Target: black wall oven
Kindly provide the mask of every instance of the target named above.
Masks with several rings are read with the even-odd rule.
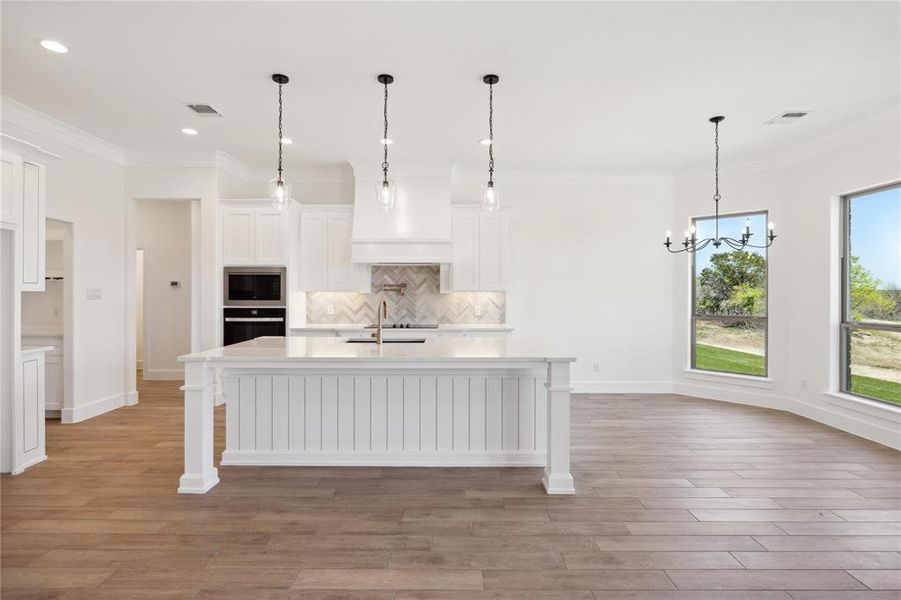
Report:
[[[224,307],[240,306],[271,307],[286,307],[285,282],[285,269],[278,267],[227,267],[224,271]]]
[[[257,338],[263,336],[285,336],[286,330],[286,308],[224,308],[223,339],[225,346]]]

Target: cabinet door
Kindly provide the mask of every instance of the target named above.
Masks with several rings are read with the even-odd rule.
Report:
[[[22,207],[20,203],[22,179],[22,160],[20,156],[4,150],[0,162],[2,169],[0,176],[0,186],[2,186],[2,194],[0,194],[0,220],[11,223],[20,223],[21,217],[19,211]]]
[[[327,232],[326,219],[326,213],[306,213],[301,216],[300,245],[300,286],[302,290],[313,291],[321,291],[326,289]]]
[[[257,209],[256,214],[256,260],[256,264],[265,265],[287,265],[285,231],[284,224],[285,220],[283,211],[268,209]]]
[[[223,210],[223,264],[227,266],[232,265],[244,265],[255,264],[255,211],[251,208],[235,208]]]
[[[348,214],[329,214],[328,218],[327,233],[327,288],[331,291],[349,291],[354,289],[356,284],[354,277],[355,273],[351,259],[352,216]]]
[[[506,219],[504,215],[493,213],[479,214],[478,257],[479,267],[478,271],[479,275],[478,290],[483,291],[503,291],[505,284],[505,267]]]
[[[35,163],[23,162],[22,222],[21,233],[22,291],[45,291],[45,244],[46,226],[45,215],[46,211],[45,194],[45,166]]]
[[[25,467],[41,460],[45,455],[45,443],[44,439],[45,429],[45,410],[44,403],[45,385],[44,356],[39,354],[23,357],[21,364],[21,381],[20,396],[18,400],[19,414],[21,418],[21,436],[15,440],[14,463],[11,470],[14,474],[22,471]]]
[[[478,282],[478,213],[460,213],[453,216],[452,246],[452,274],[453,290],[458,291],[472,291],[477,290]]]

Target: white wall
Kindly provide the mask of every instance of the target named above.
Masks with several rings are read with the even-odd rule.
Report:
[[[897,110],[865,120],[857,126],[798,152],[784,163],[731,170],[727,167],[721,175],[722,207],[725,211],[769,209],[779,235],[770,251],[769,312],[769,381],[752,383],[719,375],[686,373],[689,360],[689,281],[688,258],[682,255],[673,259],[677,276],[674,282],[674,389],[680,393],[767,406],[791,411],[895,447],[901,447],[901,413],[882,404],[831,395],[838,387],[839,231],[838,195],[901,177],[901,137]],[[705,179],[677,184],[675,194],[676,219],[671,229],[678,232],[692,215],[708,215],[713,208],[711,183]]]
[[[511,270],[507,295],[507,319],[518,338],[537,341],[548,352],[577,356],[572,378],[577,392],[649,392],[670,390],[672,366],[672,314],[671,310],[673,266],[660,244],[660,234],[671,221],[671,185],[658,177],[646,180],[639,177],[599,177],[576,181],[563,179],[504,186],[504,201],[512,205],[510,235]]]
[[[73,262],[71,275],[73,282],[73,390],[71,406],[64,406],[61,417],[64,422],[79,421],[134,401],[125,386],[125,306],[124,302],[125,244],[125,213],[123,201],[123,168],[116,163],[39,133],[48,129],[40,122],[19,118],[4,105],[2,131],[37,145],[60,157],[47,165],[47,217],[73,223]],[[86,289],[102,289],[102,299],[87,300]]]
[[[144,338],[143,379],[183,379],[183,366],[176,358],[191,352],[191,201],[171,201],[137,201],[135,210],[136,238],[138,247],[143,250],[143,294]],[[170,287],[171,280],[180,282],[180,287]]]

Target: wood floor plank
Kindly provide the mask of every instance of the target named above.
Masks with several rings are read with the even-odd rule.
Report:
[[[649,589],[674,589],[673,583],[662,570],[567,570],[489,570],[483,572],[485,589],[521,590],[575,590],[632,589],[636,590]]]
[[[430,589],[463,590],[482,589],[482,572],[478,570],[436,569],[302,569],[292,587],[296,589],[370,589],[374,590],[389,589]]]
[[[845,590],[866,589],[864,585],[844,571],[838,570],[783,570],[670,570],[666,572],[679,589],[690,590]]]
[[[851,570],[847,572],[872,590],[890,590],[897,591],[901,590],[901,570],[881,570],[868,568],[868,570]]]
[[[901,569],[901,553],[888,551],[883,552],[869,551],[781,551],[779,552],[734,552],[733,556],[749,569]]]

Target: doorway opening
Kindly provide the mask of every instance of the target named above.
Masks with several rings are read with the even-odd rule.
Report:
[[[135,202],[135,323],[135,370],[137,380],[182,380],[184,376],[183,366],[178,360],[179,356],[190,353],[192,348],[193,305],[193,247],[192,202],[188,200],[140,200]]]
[[[72,364],[72,223],[46,218],[45,261],[45,282],[44,291],[30,291],[21,295],[21,333],[23,346],[53,346],[45,355],[45,417],[51,419],[61,419],[65,408],[72,406],[73,385]]]

